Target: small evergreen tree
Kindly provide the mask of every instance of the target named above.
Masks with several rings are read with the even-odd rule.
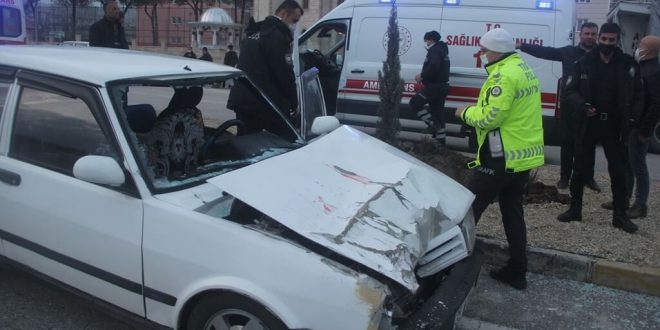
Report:
[[[390,144],[397,144],[396,136],[400,130],[399,115],[399,108],[403,90],[404,83],[400,76],[401,67],[399,57],[399,41],[400,37],[399,32],[397,16],[397,9],[396,0],[391,1],[391,9],[387,33],[388,37],[387,52],[386,60],[383,63],[383,70],[378,72],[379,82],[379,92],[380,96],[379,115],[376,131],[376,137]]]

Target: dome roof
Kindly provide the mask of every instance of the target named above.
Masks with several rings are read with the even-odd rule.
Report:
[[[224,10],[220,8],[210,8],[203,13],[200,19],[200,22],[207,23],[224,24],[229,25],[234,24],[234,22],[230,15]]]

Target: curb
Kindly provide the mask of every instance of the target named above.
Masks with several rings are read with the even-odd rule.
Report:
[[[602,286],[655,296],[660,296],[660,268],[642,267],[636,265],[593,258],[555,250],[533,247],[528,247],[527,251],[528,261],[528,271],[570,280],[591,283]],[[503,266],[508,259],[508,244],[504,241],[490,238],[478,237],[477,242],[484,255],[484,263]]]

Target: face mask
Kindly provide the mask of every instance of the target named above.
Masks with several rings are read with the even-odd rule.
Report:
[[[599,50],[602,54],[607,56],[612,54],[614,51],[616,47],[616,45],[611,45],[599,44],[598,47]]]
[[[483,67],[484,66],[487,64],[488,64],[488,59],[486,55],[487,54],[481,54],[480,57]]]
[[[427,51],[433,46],[431,45],[425,44],[424,47],[426,51],[427,49]]]
[[[290,26],[289,24],[289,28],[293,34],[294,31],[295,33],[296,27],[297,29],[297,24],[291,24]]]

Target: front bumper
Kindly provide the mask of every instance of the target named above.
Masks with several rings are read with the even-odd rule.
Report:
[[[433,294],[426,300],[419,310],[415,311],[404,323],[399,326],[398,330],[418,330],[453,329],[456,316],[464,302],[476,284],[480,273],[483,261],[483,257],[480,251],[476,249],[472,256],[464,259],[455,264],[447,278],[435,289]]]

